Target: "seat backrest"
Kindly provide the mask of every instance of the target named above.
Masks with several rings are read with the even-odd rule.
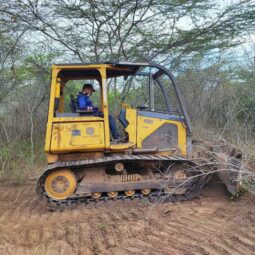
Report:
[[[77,100],[77,98],[76,100],[72,94],[70,96],[70,105],[71,111],[75,113],[78,109],[79,111],[79,106]]]

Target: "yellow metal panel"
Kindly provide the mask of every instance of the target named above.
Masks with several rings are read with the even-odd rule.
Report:
[[[106,148],[110,148],[110,134],[109,123],[108,114],[109,116],[108,107],[107,91],[106,80],[106,71],[105,67],[100,69],[99,68],[100,75],[101,73],[102,81],[102,97],[103,101],[102,108],[104,116],[104,123],[105,141],[105,146]]]
[[[123,143],[111,144],[110,149],[110,150],[123,151],[126,149],[130,148],[135,146],[135,144],[131,142],[125,142],[127,143]]]
[[[48,164],[53,163],[54,163],[59,160],[59,156],[60,155],[56,154],[47,153],[47,160]]]
[[[187,155],[187,139],[186,128],[182,123],[178,122],[178,144],[179,150],[180,150],[182,155],[185,156]],[[170,123],[169,121],[168,123]]]
[[[56,78],[60,70],[52,68],[52,77],[51,86],[50,97],[48,113],[48,118],[46,131],[45,144],[45,152],[49,152],[50,148],[51,135],[52,127],[52,123],[54,115],[54,106],[55,96],[56,82]]]
[[[103,118],[99,117],[90,116],[84,117],[85,116],[81,116],[79,117],[54,117],[53,121],[54,123],[71,122],[85,122],[102,121],[103,123]]]
[[[148,117],[141,116],[137,116],[137,148],[142,148],[142,141],[160,127],[165,124],[174,124],[177,126],[178,130],[178,148],[174,148],[176,149],[182,154],[180,155],[186,156],[186,129],[182,123],[178,121],[167,120]]]
[[[50,150],[52,152],[66,152],[77,151],[96,150],[105,148],[104,133],[104,127],[103,122],[96,122],[82,123],[76,122],[78,123],[61,123],[57,124],[57,123],[53,124],[51,143]]]
[[[129,124],[125,130],[129,135],[129,142],[136,144],[137,134],[136,135],[137,129],[137,111],[136,109],[126,108],[126,118]]]
[[[137,147],[140,148],[142,147],[142,141],[156,130],[162,125],[166,122],[165,121],[160,119],[148,117],[140,116],[138,116],[137,119]]]
[[[60,78],[58,78],[56,79],[55,88],[55,98],[59,98],[60,96],[60,92],[61,82]]]

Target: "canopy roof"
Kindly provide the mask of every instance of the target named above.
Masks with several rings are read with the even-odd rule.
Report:
[[[100,76],[98,69],[98,68],[102,67],[106,67],[106,72],[107,78],[109,78],[121,76],[127,76],[135,74],[139,69],[141,67],[151,66],[150,65],[149,63],[142,63],[120,62],[113,62],[107,61],[109,62],[95,63],[71,63],[67,64],[65,63],[55,64],[54,63],[53,68],[62,69],[59,73],[59,77],[69,80],[69,79],[73,79],[84,78],[82,79],[91,78],[99,78]]]

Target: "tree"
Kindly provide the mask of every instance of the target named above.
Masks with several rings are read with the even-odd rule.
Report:
[[[173,66],[178,66],[184,58],[198,51],[203,52],[217,48],[227,48],[240,43],[242,36],[255,26],[255,5],[253,0],[241,1],[220,9],[218,1],[196,0],[192,1],[174,0],[135,0],[131,1],[123,0],[110,0],[106,1],[96,0],[85,1],[57,0],[14,0],[0,3],[0,12],[2,16],[2,26],[12,27],[21,31],[25,30],[31,34],[42,34],[38,38],[39,42],[45,37],[50,39],[54,46],[62,50],[62,60],[68,55],[70,61],[74,60],[82,62],[95,61],[101,61],[109,59],[128,60],[140,60],[147,61],[151,60],[164,61]],[[189,23],[189,27],[183,27],[183,22]]]

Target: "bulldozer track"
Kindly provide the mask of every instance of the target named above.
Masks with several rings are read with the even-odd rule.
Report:
[[[133,200],[119,201],[110,201],[106,203],[95,203],[87,205],[81,204],[77,205],[76,209],[69,207],[63,212],[57,211],[51,212],[38,203],[33,187],[33,183],[26,185],[14,185],[0,186],[1,197],[0,202],[0,254],[36,254],[77,255],[84,254],[88,255],[103,254],[153,254],[216,254],[231,254],[246,255],[255,254],[255,233],[254,200],[248,195],[235,202],[230,201],[222,186],[209,186],[205,188],[200,199],[178,203],[166,203],[152,204],[145,200],[139,201]]]
[[[48,166],[45,172],[39,177],[36,188],[38,196],[40,199],[41,203],[51,210],[64,210],[68,206],[73,206],[77,204],[82,203],[86,204],[95,203],[106,202],[112,200],[116,201],[119,200],[126,200],[133,199],[146,200],[160,202],[171,202],[191,200],[192,199],[199,195],[200,192],[205,183],[205,176],[199,176],[197,181],[195,181],[189,189],[187,193],[183,194],[166,194],[160,190],[152,192],[147,196],[140,194],[136,194],[131,197],[129,197],[124,194],[120,194],[113,198],[107,196],[103,196],[96,199],[91,197],[81,196],[76,196],[61,200],[55,200],[49,197],[46,192],[44,186],[44,182],[46,177],[49,172],[64,168],[77,169],[75,168],[92,166],[94,167],[105,164],[110,163],[142,162],[180,162],[185,163],[190,161],[184,158],[177,156],[162,156],[146,154],[147,155],[138,155],[116,154],[111,154],[102,158],[97,158],[82,160],[63,162],[58,162],[54,164]],[[200,161],[196,168],[198,169],[202,162]]]
[[[46,172],[53,169],[73,167],[88,166],[92,165],[94,166],[106,163],[124,162],[145,161],[173,161],[188,162],[187,158],[182,157],[178,156],[163,156],[152,154],[137,154],[139,155],[128,154],[112,153],[109,155],[107,155],[103,157],[80,160],[66,161],[59,161],[53,164],[50,164],[46,170]]]

